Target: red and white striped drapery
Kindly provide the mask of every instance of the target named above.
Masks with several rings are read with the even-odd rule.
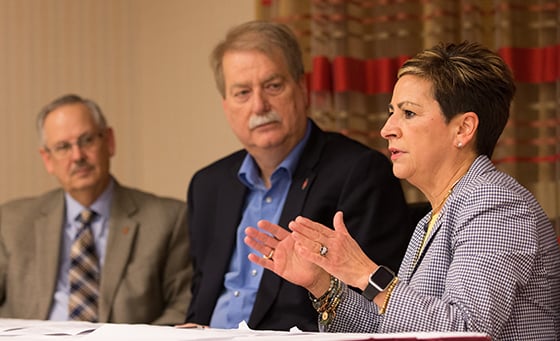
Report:
[[[325,129],[340,131],[381,151],[386,151],[386,143],[378,134],[387,116],[387,109],[398,68],[404,60],[421,50],[442,41],[458,42],[464,40],[478,41],[495,50],[503,57],[513,70],[518,89],[512,108],[511,117],[492,158],[499,168],[515,177],[535,195],[555,225],[560,235],[560,15],[560,0],[284,0],[256,0],[257,18],[286,23],[294,30],[303,46],[312,103],[311,116]],[[409,202],[425,200],[420,193],[407,184],[403,183]]]

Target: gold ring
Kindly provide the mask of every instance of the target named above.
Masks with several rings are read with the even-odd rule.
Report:
[[[272,260],[273,255],[275,250],[273,249],[271,249],[270,253],[267,255],[263,255],[263,258],[270,260]]]

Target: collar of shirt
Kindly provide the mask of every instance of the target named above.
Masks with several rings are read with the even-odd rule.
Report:
[[[114,186],[114,181],[112,178],[108,186],[89,208],[90,209],[96,212],[96,216],[95,216],[91,226],[93,235],[96,242],[96,248],[97,246],[97,242],[101,237],[106,235],[107,223],[109,219],[110,209]],[[65,193],[66,211],[66,218],[65,229],[70,240],[74,240],[77,233],[78,227],[77,218],[86,207],[83,206],[74,199],[67,193]],[[100,256],[100,252],[98,252],[98,256]]]
[[[300,157],[309,138],[311,130],[311,125],[308,118],[306,129],[306,132],[303,138],[288,155],[278,166],[271,176],[271,183],[277,175],[276,175],[280,169],[285,169],[287,172],[290,179],[296,168]],[[260,172],[254,158],[249,154],[247,154],[244,159],[242,164],[238,172],[238,177],[241,182],[250,189],[263,183],[260,177]]]
[[[276,169],[271,176],[271,188],[265,188],[256,164],[250,154],[246,157],[238,173],[239,180],[249,189],[245,200],[241,220],[237,228],[236,244],[224,280],[224,289],[217,301],[210,322],[210,326],[216,328],[237,328],[242,320],[248,321],[254,305],[263,270],[248,260],[247,254],[253,252],[243,241],[245,235],[244,231],[247,226],[255,226],[259,220],[265,219],[277,224],[281,214],[291,182],[292,175],[295,171],[303,149],[309,138],[311,125],[309,123],[304,137]]]

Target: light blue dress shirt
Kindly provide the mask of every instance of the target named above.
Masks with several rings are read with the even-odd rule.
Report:
[[[249,190],[244,207],[242,218],[237,230],[236,245],[230,262],[229,269],[224,278],[224,290],[216,303],[210,323],[210,327],[217,328],[237,328],[241,321],[248,321],[254,305],[258,289],[263,272],[262,268],[250,262],[247,257],[249,253],[253,252],[243,241],[245,235],[244,231],[246,227],[251,226],[256,227],[259,220],[265,219],[275,223],[279,221],[292,179],[292,175],[295,170],[304,147],[309,137],[311,126],[308,121],[305,137],[296,146],[282,163],[276,169],[271,176],[271,187],[267,190],[260,176],[260,172],[253,158],[248,154],[245,158],[238,172],[239,179]]]
[[[76,201],[67,193],[65,195],[65,202],[66,212],[60,253],[58,277],[54,296],[49,317],[50,320],[68,320],[68,301],[69,291],[68,274],[70,266],[70,248],[80,226],[78,219],[80,212],[86,208]],[[107,189],[101,195],[89,208],[95,212],[96,214],[91,224],[92,231],[95,241],[96,252],[99,260],[101,270],[104,263],[108,232],[108,224],[114,184],[112,179]]]

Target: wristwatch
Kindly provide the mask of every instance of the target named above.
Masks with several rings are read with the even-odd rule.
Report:
[[[369,276],[367,287],[363,290],[362,295],[368,299],[368,300],[372,301],[375,296],[386,289],[394,279],[395,275],[390,269],[385,266],[380,266]]]

